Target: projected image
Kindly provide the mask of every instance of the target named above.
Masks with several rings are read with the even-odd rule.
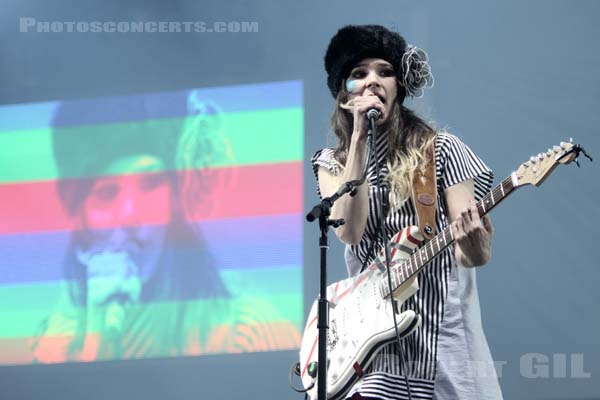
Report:
[[[142,95],[7,106],[0,108],[0,316],[0,364],[16,364],[129,359],[298,349],[302,312],[302,189],[303,119],[301,82],[293,81]]]

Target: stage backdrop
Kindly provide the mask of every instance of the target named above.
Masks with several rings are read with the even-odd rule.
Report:
[[[103,98],[13,105],[0,107],[0,221],[0,361],[1,365],[168,357],[297,349],[302,321],[302,155],[303,129],[302,82],[289,81]]]

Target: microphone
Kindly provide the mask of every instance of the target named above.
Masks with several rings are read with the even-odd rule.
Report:
[[[377,120],[381,117],[381,113],[379,110],[372,108],[373,109],[369,109],[366,114],[368,119],[376,121]]]

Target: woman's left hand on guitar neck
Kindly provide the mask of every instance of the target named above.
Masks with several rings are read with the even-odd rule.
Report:
[[[455,251],[455,257],[458,264],[468,267],[481,266],[488,262],[491,257],[491,252],[493,232],[493,227],[490,220],[487,216],[480,218],[478,214],[474,197],[474,185],[472,180],[468,180],[454,185],[446,189],[445,193],[451,225],[452,232],[456,242]]]

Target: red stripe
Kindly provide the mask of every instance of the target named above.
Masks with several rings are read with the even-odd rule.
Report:
[[[315,349],[318,342],[318,337],[316,337],[314,342],[309,353],[308,357],[307,362],[304,366],[302,370],[301,377],[303,378],[309,365],[310,365],[312,357],[313,354]]]
[[[252,216],[297,213],[302,211],[303,185],[302,162],[290,162],[265,165],[224,168],[211,170],[214,174],[206,179],[206,173],[199,178],[209,180],[221,176],[229,177],[224,184],[218,183],[212,186],[217,188],[209,192],[198,190],[197,208],[189,215],[190,221],[199,221]],[[67,230],[75,229],[76,223],[67,215],[60,202],[56,189],[56,181],[38,182],[0,185],[0,234],[7,234],[46,231]],[[164,216],[156,215],[155,207],[144,207],[143,214],[133,225],[143,225],[163,223]],[[139,179],[139,175],[127,175],[120,178],[125,181]],[[78,178],[77,183],[84,180]]]
[[[407,232],[407,239],[413,243],[417,245],[420,245],[421,243],[421,241],[416,238],[412,236],[411,235],[411,230],[409,226],[406,232]]]
[[[367,279],[369,274],[365,272],[363,272],[355,282],[343,292],[342,293],[338,295],[338,300],[340,300],[348,294],[350,293],[350,291],[357,287]]]
[[[350,291],[352,287],[350,287],[345,290],[345,291],[338,295],[338,300],[340,300],[347,295]],[[357,284],[359,283],[361,282],[357,282]]]
[[[401,238],[402,230],[401,230],[397,232],[396,237],[395,243],[397,244],[400,242]],[[393,247],[390,254],[390,260],[393,260],[397,249],[396,247]],[[370,264],[369,268],[377,268],[377,266],[375,262],[374,262]]]
[[[360,377],[362,377],[364,374],[364,372],[362,368],[358,362],[355,362],[353,365],[354,370],[355,370],[357,375]]]
[[[396,235],[396,239],[395,243],[398,244],[401,238],[402,230],[400,230]],[[397,249],[396,247],[393,247],[391,252],[390,259],[393,260]]]
[[[317,320],[317,316],[315,316],[309,323],[307,327],[308,328],[310,328],[312,324],[316,322]]]
[[[334,289],[333,292],[337,294],[337,291],[339,287],[340,282],[338,281],[336,284]],[[330,303],[334,303],[334,296],[332,296],[330,302]],[[339,296],[338,299],[339,301]]]

